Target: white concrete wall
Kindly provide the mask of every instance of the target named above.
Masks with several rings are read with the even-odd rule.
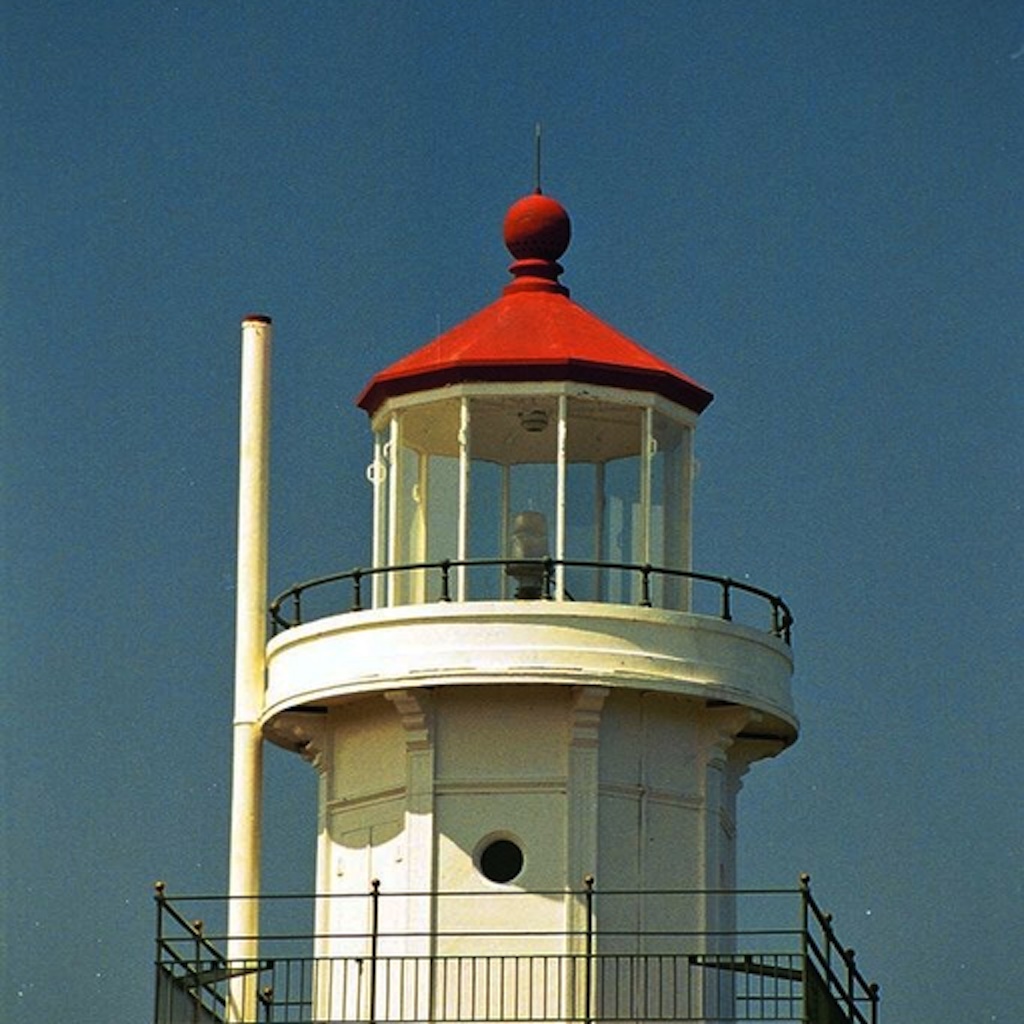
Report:
[[[796,722],[790,690],[792,659],[790,647],[765,631],[712,617],[658,609],[586,602],[502,601],[418,605],[336,615],[285,631],[268,644],[268,680],[262,720],[271,739],[275,738],[274,718],[291,708],[331,702],[371,692],[426,687],[490,684],[598,685],[695,697],[756,709],[764,718],[758,732],[776,734],[784,744],[796,738]]]
[[[323,892],[363,897],[377,878],[382,886],[382,928],[401,929],[414,919],[436,931],[459,930],[471,914],[473,928],[561,930],[571,924],[561,892],[582,888],[585,875],[595,876],[598,889],[705,889],[731,884],[735,876],[735,797],[747,757],[731,740],[750,717],[733,709],[710,708],[694,698],[631,690],[529,684],[517,686],[463,686],[385,695],[376,693],[329,708],[324,734],[319,883]],[[498,837],[513,840],[524,852],[524,870],[511,884],[490,882],[478,869],[481,846]],[[397,911],[394,892],[507,892],[546,893],[535,901],[443,901],[433,908],[422,898]],[[667,904],[607,899],[598,904],[617,926],[643,929]],[[327,919],[333,931],[364,930],[366,903],[361,899],[336,900]],[[581,693],[591,701],[582,726]],[[695,914],[704,915],[708,908],[693,904]]]

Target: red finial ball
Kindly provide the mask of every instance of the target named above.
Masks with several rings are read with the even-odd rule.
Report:
[[[563,206],[555,200],[538,192],[521,198],[510,207],[504,221],[504,241],[511,255],[518,260],[539,259],[549,261],[557,261],[567,249],[571,238],[571,225],[569,217]]]

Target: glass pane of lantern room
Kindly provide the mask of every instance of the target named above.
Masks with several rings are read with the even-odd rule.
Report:
[[[455,398],[411,407],[399,412],[398,444],[391,476],[394,502],[393,530],[388,564],[392,566],[430,564],[457,557],[458,491],[458,439],[459,403]],[[438,569],[416,568],[391,574],[391,603],[396,604],[437,600],[441,591],[441,573]]]
[[[555,396],[535,396],[524,389],[508,395],[472,397],[469,401],[470,466],[468,508],[468,557],[472,559],[507,559],[515,556],[538,560],[555,552],[557,432],[557,400]],[[535,587],[531,581],[526,587],[509,567],[493,566],[474,571],[467,585],[473,598],[490,597],[532,596]]]
[[[566,558],[604,563],[642,563],[644,518],[641,506],[641,460],[644,408],[587,397],[574,397],[568,401],[566,512]],[[608,567],[598,570],[569,567],[566,587],[575,599],[631,601],[639,585],[638,574]]]
[[[691,431],[689,427],[656,411],[653,416],[653,444],[651,486],[651,561],[654,565],[671,569],[689,570],[691,555],[691,530],[690,513],[691,491]],[[654,604],[685,611],[689,603],[689,585],[678,577],[657,575],[652,580]]]
[[[504,499],[507,487],[507,468],[497,463],[484,458],[471,458],[468,494],[468,524],[467,557],[471,560],[496,560],[503,556],[504,548],[503,539],[507,526],[507,512]],[[496,600],[505,596],[505,575],[500,565],[492,564],[487,566],[468,567],[465,573],[466,596],[478,600]]]
[[[596,562],[601,560],[601,510],[603,463],[567,459],[566,478],[565,556],[567,562]],[[565,570],[566,596],[572,600],[602,600],[606,573],[593,567],[568,564]],[[570,416],[569,446],[571,450],[572,421]]]

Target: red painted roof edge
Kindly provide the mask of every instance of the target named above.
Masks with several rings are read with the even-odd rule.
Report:
[[[385,401],[399,395],[461,383],[480,382],[519,383],[565,381],[648,391],[661,395],[699,414],[710,404],[714,395],[695,382],[677,373],[568,358],[526,363],[518,361],[490,361],[478,364],[457,362],[436,366],[411,375],[377,375],[366,387],[356,401],[371,417]]]

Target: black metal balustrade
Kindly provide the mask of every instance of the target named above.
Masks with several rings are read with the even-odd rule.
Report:
[[[154,1024],[314,1024],[433,1024],[651,1022],[744,1022],[756,1020],[808,1024],[878,1024],[879,987],[868,983],[812,895],[806,875],[796,890],[598,892],[589,878],[581,890],[565,893],[382,893],[378,884],[360,896],[261,897],[262,933],[258,960],[230,962],[223,953],[229,938],[217,923],[227,915],[224,897],[170,897],[157,885],[156,1000]],[[579,927],[572,932],[474,925],[480,916],[494,920],[502,901],[540,899],[559,902]],[[393,907],[427,906],[438,917],[459,900],[459,929],[408,930],[387,925]],[[738,909],[738,926],[701,930],[687,925],[716,906]],[[639,910],[662,923],[642,929],[621,926]],[[313,919],[333,921],[332,928],[314,929]],[[506,920],[527,920],[510,905]],[[665,928],[668,918],[683,923]]]
[[[752,603],[765,609],[767,631],[791,645],[794,618],[786,602],[779,596],[745,582],[706,573],[627,563],[545,558],[541,559],[498,559],[449,559],[372,568],[359,568],[318,577],[292,586],[273,599],[269,611],[275,633],[338,611],[360,611],[373,606],[367,592],[369,583],[381,578],[407,581],[417,577],[422,593],[444,603],[453,600],[456,574],[477,573],[487,569],[498,570],[485,585],[467,588],[475,601],[507,596],[510,578],[531,579],[536,584],[524,587],[521,582],[512,596],[522,599],[555,600],[559,569],[576,572],[586,590],[578,594],[564,585],[560,596],[567,600],[586,599],[606,603],[632,603],[642,607],[660,607],[672,610],[701,612],[700,602],[690,598],[693,583],[717,593],[717,599],[706,613],[726,621],[734,621],[738,596],[754,599]],[[329,589],[336,595],[338,588],[347,589],[348,598],[335,596],[328,604],[334,610],[310,616],[303,606],[307,593]],[[615,600],[611,592],[630,593],[632,601]],[[400,604],[423,603],[407,599],[390,602]],[[610,578],[619,582],[617,587],[608,586]]]

